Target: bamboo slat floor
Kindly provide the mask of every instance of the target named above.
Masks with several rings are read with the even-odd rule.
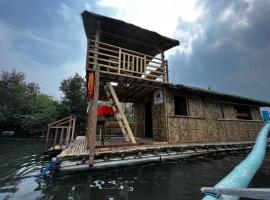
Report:
[[[130,153],[149,150],[157,150],[169,148],[188,148],[186,147],[195,148],[204,148],[208,146],[212,147],[226,145],[242,145],[253,144],[255,141],[239,141],[229,142],[195,143],[173,144],[166,143],[162,142],[154,142],[148,139],[145,140],[141,138],[136,138],[139,144],[134,145],[130,145],[126,143],[125,144],[117,142],[113,144],[115,145],[96,146],[95,152],[95,156],[98,156],[110,154],[111,155],[117,153]],[[87,148],[87,142],[85,136],[77,136],[76,140],[70,143],[69,146],[58,155],[58,158],[65,160],[71,159],[74,160],[83,158],[87,159],[89,155],[89,152]],[[116,139],[116,141],[122,141],[117,139]]]

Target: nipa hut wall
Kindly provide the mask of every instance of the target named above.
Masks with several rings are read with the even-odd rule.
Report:
[[[165,109],[165,105],[164,103],[155,105],[153,100],[152,102],[152,123],[153,139],[156,141],[160,141],[162,142],[167,141],[166,120]]]
[[[137,137],[144,137],[144,118],[145,112],[144,103],[144,99],[140,99],[142,100],[137,101],[133,104],[134,108],[135,124],[134,131],[134,135]]]
[[[148,122],[148,123],[152,123],[152,131],[153,139],[156,141],[160,141],[162,142],[167,141],[166,122],[167,124],[165,113],[165,105],[164,103],[156,105],[154,103],[153,98],[153,94],[150,95],[137,101],[133,104],[134,106],[135,124],[134,133],[136,137],[144,137],[145,135],[145,102],[151,102],[152,120],[152,122]]]
[[[254,140],[263,124],[261,117],[260,112],[258,107],[251,107],[250,110],[252,116],[252,120],[240,120],[236,118],[236,112],[233,105],[217,103],[212,99],[203,98],[194,96],[187,96],[188,116],[177,116],[174,112],[174,93],[167,91],[166,94],[166,108],[168,112],[168,141],[171,143],[205,142],[216,142],[233,141]],[[177,95],[185,96],[183,94],[177,93]]]

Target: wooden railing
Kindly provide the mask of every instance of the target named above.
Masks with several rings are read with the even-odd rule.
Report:
[[[99,65],[99,70],[104,73],[122,75],[122,76],[138,78],[148,80],[164,82],[168,82],[168,70],[167,61],[162,58],[155,57],[134,51],[119,47],[109,44],[103,42],[99,42],[94,40],[90,40],[88,44],[89,56],[88,60],[89,64],[87,68],[95,70],[95,66]]]
[[[70,116],[65,118],[64,118],[49,124],[48,125],[47,133],[45,142],[44,149],[45,152],[49,151],[60,150],[64,148],[65,147],[63,146],[68,144],[75,139],[75,128],[76,116]],[[50,144],[49,140],[52,140],[52,144]]]

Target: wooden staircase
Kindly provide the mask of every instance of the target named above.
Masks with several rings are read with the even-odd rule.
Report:
[[[105,91],[110,103],[111,103],[113,109],[115,113],[115,115],[126,141],[135,144],[136,142],[136,141],[131,129],[125,115],[121,105],[113,87],[110,82],[107,82],[104,86]]]

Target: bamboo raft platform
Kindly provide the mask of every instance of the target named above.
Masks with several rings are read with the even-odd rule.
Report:
[[[248,150],[252,148],[254,144],[254,141],[229,142],[211,143],[196,143],[174,144],[170,144],[162,142],[152,142],[148,140],[139,139],[140,143],[135,145],[125,144],[117,144],[113,145],[97,146],[95,150],[95,158],[93,166],[90,168],[88,163],[89,151],[87,148],[86,136],[79,136],[66,148],[56,157],[62,160],[60,171],[69,173],[73,171],[88,170],[92,170],[117,167],[122,166],[126,166],[151,162],[159,162],[167,160],[174,160],[205,155],[209,154],[225,152],[231,152],[235,151]]]

